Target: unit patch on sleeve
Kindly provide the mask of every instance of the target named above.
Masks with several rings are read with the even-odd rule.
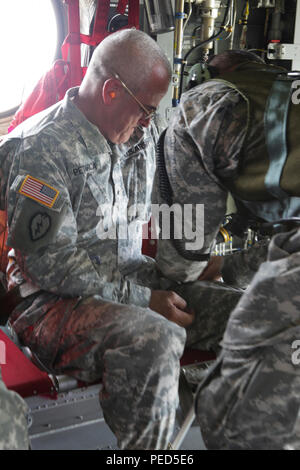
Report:
[[[27,175],[19,190],[19,193],[32,199],[40,203],[41,204],[51,208],[54,204],[60,192],[54,188],[46,183],[31,176]]]
[[[32,241],[36,241],[44,237],[50,229],[51,227],[51,221],[50,216],[46,213],[42,213],[38,212],[31,218],[30,225],[30,236]]]

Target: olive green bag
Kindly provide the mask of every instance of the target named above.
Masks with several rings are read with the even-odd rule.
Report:
[[[277,218],[296,216],[300,216],[300,107],[292,98],[295,80],[300,79],[300,73],[288,73],[285,69],[264,64],[250,62],[238,66],[233,72],[222,75],[222,79],[213,79],[222,81],[239,92],[247,102],[248,113],[247,120],[248,128],[240,156],[237,175],[231,179],[224,180],[224,184],[231,192],[234,197],[241,201],[251,212],[264,219],[271,221]]]

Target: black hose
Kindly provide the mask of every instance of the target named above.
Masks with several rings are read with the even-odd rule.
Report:
[[[184,57],[182,64],[180,81],[179,94],[179,101],[182,93],[183,85],[184,69],[188,58],[195,50],[202,47],[206,44],[209,43],[214,40],[219,36],[221,35],[226,24],[227,19],[229,11],[229,8],[231,0],[228,0],[228,2],[226,8],[222,25],[220,27],[219,32],[213,35],[209,38],[205,40],[198,44],[188,51]],[[197,26],[194,31],[198,28]]]
[[[160,136],[159,140],[158,140],[156,152],[157,156],[157,167],[159,184],[159,188],[160,194],[163,200],[165,200],[170,208],[173,204],[173,198],[172,200],[173,192],[169,180],[165,164],[164,153],[164,144],[165,136],[167,129],[165,129]],[[183,247],[184,243],[182,240],[174,238],[174,213],[170,213],[170,238],[175,248],[180,255],[184,258],[188,260],[195,261],[208,261],[210,257],[210,254],[200,254],[195,251],[187,250]]]

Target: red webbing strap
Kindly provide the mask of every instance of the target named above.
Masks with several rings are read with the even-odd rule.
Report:
[[[129,25],[136,27],[136,29],[139,29],[139,0],[129,0],[129,16],[128,21]]]
[[[117,10],[118,13],[123,14],[125,13],[125,11],[127,4],[129,4],[128,9],[128,27],[134,27],[139,30],[139,0],[119,0]]]
[[[128,0],[119,0],[117,8],[117,11],[118,13],[123,15],[125,13],[126,7],[128,3]]]
[[[65,0],[65,2],[68,6],[68,34],[64,41],[61,49],[62,53],[63,60],[70,63],[70,85],[71,87],[80,85],[82,81],[81,56],[80,45],[81,41],[80,34],[80,27],[79,4],[79,0]]]
[[[95,15],[95,19],[94,23],[93,32],[91,36],[82,34],[80,34],[80,38],[83,43],[93,46],[95,46],[101,42],[109,33],[107,29],[108,16],[110,7],[110,0],[99,0],[98,2],[97,9]]]
[[[102,40],[110,34],[107,30],[107,25],[110,6],[110,0],[98,0],[97,12],[96,10],[93,32],[91,36],[87,35],[81,34],[80,35],[81,42],[89,45],[94,46],[98,45]],[[126,7],[129,2],[128,11],[128,25],[120,29],[124,29],[132,27],[139,29],[139,0],[119,0],[117,12],[124,15]]]
[[[98,0],[98,4],[96,13],[95,18],[92,36],[93,40],[97,43],[94,45],[98,44],[109,34],[107,30],[107,25],[110,6],[110,0]]]
[[[68,61],[68,52],[70,48],[70,59],[71,65],[74,70],[73,74],[77,77],[77,70],[80,74],[79,66],[80,62],[80,42],[92,46],[96,46],[106,37],[110,34],[107,30],[107,25],[110,6],[110,0],[98,0],[97,10],[96,11],[92,36],[80,33],[79,5],[77,0],[65,0],[69,8],[69,33],[62,47],[63,60]],[[133,27],[139,30],[139,0],[119,0],[117,12],[124,15],[128,3],[128,25],[121,29]],[[80,75],[80,82],[82,78],[82,74]],[[76,85],[75,81],[72,86]]]

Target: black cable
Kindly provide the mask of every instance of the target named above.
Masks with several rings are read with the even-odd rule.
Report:
[[[195,50],[212,41],[221,35],[226,24],[230,6],[231,0],[228,0],[228,2],[226,8],[222,25],[220,27],[219,32],[213,35],[209,38],[205,40],[198,44],[188,51],[184,57],[182,64],[180,81],[179,92],[179,101],[182,93],[183,85],[184,69],[188,58],[190,54],[192,54]],[[197,28],[201,28],[199,26],[194,29],[195,32]]]
[[[164,151],[164,142],[165,136],[167,129],[165,129],[160,136],[157,145],[156,149],[157,161],[157,169],[159,180],[159,191],[162,199],[166,201],[170,208],[173,204],[173,193],[168,176],[165,164]],[[211,258],[209,253],[199,253],[193,250],[187,250],[184,248],[184,244],[183,240],[176,239],[174,233],[174,214],[172,211],[170,214],[170,239],[174,247],[181,256],[186,259],[192,261],[207,261]]]

